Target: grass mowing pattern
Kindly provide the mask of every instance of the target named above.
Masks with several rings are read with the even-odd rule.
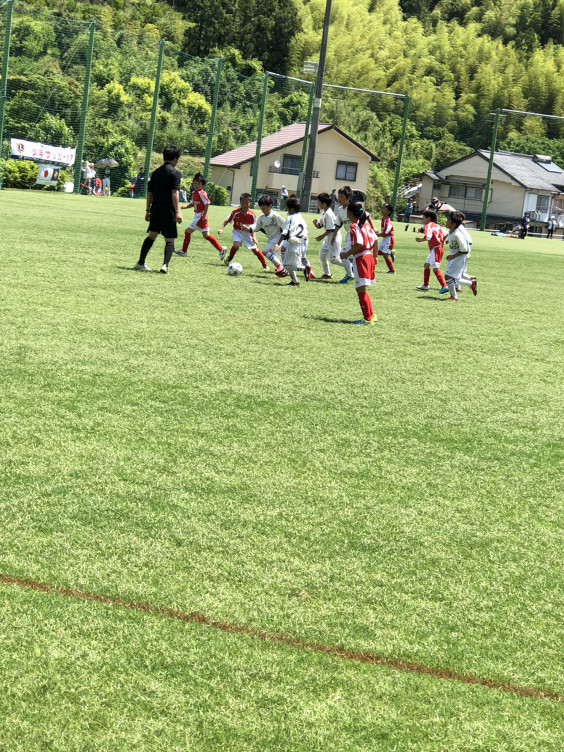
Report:
[[[343,323],[360,315],[352,287],[315,283],[288,290],[243,250],[237,254],[246,271],[241,279],[229,279],[208,243],[194,237],[189,260],[173,259],[170,276],[132,273],[143,234],[141,202],[2,192],[3,211],[12,219],[3,239],[1,468],[2,572],[138,601],[144,600],[268,631],[509,682],[562,691],[562,523],[561,452],[562,254],[558,241],[514,240],[477,235],[470,269],[480,277],[477,300],[464,290],[458,306],[413,289],[421,280],[425,250],[398,227],[397,276],[386,275],[380,263],[374,300],[378,326],[359,330]],[[207,636],[218,673],[215,704],[241,722],[241,738],[231,729],[223,738],[224,749],[362,749],[363,733],[391,732],[374,749],[561,749],[564,736],[562,708],[544,709],[543,701],[509,698],[478,688],[446,689],[430,678],[398,677],[376,667],[354,667],[359,687],[335,708],[336,742],[320,735],[330,696],[307,681],[323,660],[339,675],[330,658],[288,658],[289,649],[253,645],[250,654],[270,657],[283,686],[294,660],[310,668],[292,676],[297,698],[268,703],[276,684],[245,662],[243,697],[230,686],[230,659],[238,637]],[[108,697],[100,735],[88,734],[77,716],[65,736],[52,736],[52,748],[108,748],[108,737],[123,716],[123,704],[104,693],[106,665],[101,661],[88,691],[71,639],[68,678],[52,690],[55,703],[78,682],[77,709],[88,715],[93,690]],[[55,605],[52,597],[12,593],[5,598],[9,619],[29,614],[28,628],[42,630],[43,620],[67,610],[78,633],[95,607]],[[126,713],[125,737],[110,748],[150,748],[183,749],[179,736],[152,738],[153,708],[150,701]],[[130,615],[125,619],[102,609],[96,620],[103,641],[120,623],[143,624],[143,639],[164,647],[179,633],[188,641],[196,628]],[[6,673],[24,671],[41,682],[21,628],[19,650],[8,639],[2,649]],[[184,706],[191,691],[189,675],[163,672],[158,689],[173,707]],[[117,637],[113,681],[126,688],[134,646]],[[221,745],[186,713],[182,728],[202,750]],[[35,715],[37,750],[52,721],[50,702],[36,698]],[[10,750],[21,742],[16,725],[0,722],[0,738]],[[368,388],[373,407],[363,416],[355,408],[354,389]],[[383,696],[395,721],[360,711]],[[204,692],[191,699],[202,723],[214,716]],[[248,729],[243,708],[267,706],[253,731]],[[480,725],[472,747],[457,708]],[[26,717],[29,696],[10,704],[12,717]],[[422,687],[434,701],[413,707],[413,695]],[[147,258],[155,269],[162,263],[160,241]],[[139,687],[152,685],[149,668],[135,677]],[[227,211],[213,209],[212,232]],[[46,632],[46,651],[56,649],[56,637]],[[447,717],[460,733],[446,732]],[[282,727],[279,738],[264,729]],[[401,736],[416,725],[422,733]]]

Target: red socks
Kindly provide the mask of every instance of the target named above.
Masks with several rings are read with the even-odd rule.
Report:
[[[253,249],[253,251],[254,255],[258,258],[264,268],[267,266],[266,258],[265,257],[260,249],[256,248],[257,249]]]
[[[215,249],[219,251],[222,251],[222,247],[218,241],[215,237],[209,234],[204,238],[209,242],[210,242]]]
[[[370,296],[366,291],[362,292],[357,292],[358,296],[360,305],[363,315],[364,319],[368,321],[372,319],[374,313]]]
[[[446,282],[442,273],[439,269],[434,269],[434,273],[438,281],[441,285],[442,288],[446,287]]]
[[[389,270],[393,272],[394,270],[393,264],[389,255],[384,255],[385,261],[387,266]]]
[[[233,259],[238,249],[233,246],[232,246],[230,250],[229,256],[227,260],[228,265]]]
[[[428,287],[429,286],[430,276],[430,268],[424,268],[424,280],[423,284]]]
[[[187,231],[186,230],[182,248],[182,252],[186,252],[190,244],[191,238],[191,233]]]

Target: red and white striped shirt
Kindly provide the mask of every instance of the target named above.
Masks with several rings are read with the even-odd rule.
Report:
[[[242,212],[241,208],[237,208],[230,213],[226,220],[226,224],[233,222],[233,229],[244,232],[242,225],[252,226],[256,220],[256,214],[251,210],[249,210],[245,213]]]
[[[424,237],[428,242],[429,250],[434,250],[435,248],[443,246],[444,240],[447,234],[447,231],[439,225],[433,222],[429,222],[424,227]]]
[[[362,245],[362,249],[359,251],[353,254],[354,258],[365,254],[371,252],[373,246],[376,241],[376,234],[367,219],[361,227],[358,222],[360,221],[356,220],[351,224],[350,231],[351,248],[355,245]]]
[[[394,229],[391,221],[389,217],[383,217],[381,220],[381,233],[382,237],[393,237],[394,233]]]
[[[198,191],[194,190],[191,197],[194,208],[194,213],[203,213],[207,205],[209,205],[210,201],[205,191],[203,190]]]

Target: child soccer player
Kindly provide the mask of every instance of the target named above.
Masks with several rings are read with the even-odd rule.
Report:
[[[277,243],[274,247],[274,251],[278,252],[285,240],[286,246],[283,261],[285,269],[289,272],[291,279],[289,286],[299,286],[296,271],[303,270],[306,282],[313,277],[309,263],[307,259],[308,235],[307,224],[299,212],[301,207],[299,199],[291,195],[286,201],[286,207],[288,214],[281,234]]]
[[[449,248],[451,252],[447,257],[448,262],[445,275],[446,277],[446,284],[450,293],[448,300],[454,301],[458,301],[457,290],[457,285],[464,285],[469,286],[475,296],[477,293],[477,279],[467,274],[467,261],[470,248],[467,238],[467,232],[461,226],[466,216],[461,212],[455,211],[449,214],[446,224],[449,231],[448,240]]]
[[[222,259],[227,266],[231,263],[242,242],[257,257],[265,270],[269,270],[265,258],[262,252],[258,249],[254,235],[247,229],[254,224],[256,220],[256,216],[250,208],[252,199],[251,195],[247,193],[243,193],[240,197],[240,207],[232,211],[222,224],[217,234],[222,233],[226,225],[232,222],[233,226],[232,234],[233,238],[233,242],[227,260],[224,253]]]
[[[337,236],[340,232],[341,226],[345,232],[345,241],[343,251],[348,251],[350,248],[350,228],[351,222],[348,216],[348,207],[352,200],[352,190],[348,185],[338,190],[337,198],[338,204],[336,214],[336,225],[331,240],[334,245],[337,241]],[[345,284],[354,279],[353,271],[351,262],[349,258],[340,253],[340,257],[345,271],[345,275],[340,281],[341,284]]]
[[[216,238],[209,234],[209,224],[207,215],[210,201],[204,189],[207,180],[202,173],[198,172],[194,177],[192,186],[193,190],[190,203],[182,207],[183,210],[194,206],[194,216],[192,221],[186,230],[183,245],[181,251],[175,250],[176,254],[182,257],[186,257],[188,248],[190,244],[192,233],[197,229],[201,232],[203,237],[219,252],[220,259],[222,260],[227,249],[219,244]]]
[[[253,233],[261,230],[267,235],[267,242],[262,251],[263,255],[271,261],[275,266],[275,273],[277,277],[285,277],[290,275],[284,268],[279,257],[275,254],[274,249],[278,238],[284,226],[285,222],[284,218],[279,214],[273,211],[273,202],[269,195],[263,195],[258,202],[259,207],[262,213],[256,220],[254,224],[241,226],[243,230]]]
[[[348,205],[348,215],[351,221],[350,232],[350,248],[341,251],[341,258],[352,257],[352,261],[355,285],[364,319],[357,320],[352,323],[362,325],[373,325],[376,320],[370,296],[367,288],[375,283],[375,271],[376,235],[369,221],[368,216],[361,203],[353,202]]]
[[[378,244],[378,255],[382,255],[388,268],[388,274],[395,274],[395,270],[393,265],[394,229],[391,220],[391,216],[395,208],[390,203],[385,203],[382,207],[381,231],[377,234],[381,239]]]
[[[322,241],[319,253],[323,273],[320,279],[332,279],[331,269],[329,263],[336,264],[343,267],[343,263],[340,257],[342,237],[339,230],[334,237],[334,231],[336,227],[336,217],[331,207],[332,199],[328,193],[320,193],[318,196],[318,207],[321,213],[320,218],[313,221],[314,226],[319,229],[325,229],[324,233],[316,237],[316,240]]]
[[[437,222],[437,215],[435,211],[431,210],[424,210],[423,215],[425,220],[424,227],[419,230],[423,233],[422,237],[416,237],[416,242],[428,242],[429,253],[424,264],[424,275],[423,284],[416,287],[416,290],[423,291],[429,291],[430,270],[432,269],[441,287],[440,293],[448,291],[445,280],[440,269],[443,253],[443,246],[445,238],[447,234],[443,228]]]

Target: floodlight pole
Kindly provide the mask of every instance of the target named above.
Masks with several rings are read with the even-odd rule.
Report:
[[[399,185],[405,140],[410,102],[410,97],[406,95],[404,101],[404,109],[402,127],[395,172],[394,185],[391,203],[395,211]],[[394,215],[392,212],[392,219]]]
[[[495,114],[492,139],[485,190],[480,226],[481,231],[485,230],[487,215],[487,211],[492,174],[493,170],[494,159],[497,140],[497,134],[500,115],[501,111],[499,108],[495,110]]]
[[[301,204],[304,211],[308,211],[310,201],[317,137],[320,119],[323,85],[323,81],[327,47],[328,39],[332,0],[326,0],[326,4],[318,68],[316,82],[314,103],[312,116],[306,167],[305,171],[301,197]]]

